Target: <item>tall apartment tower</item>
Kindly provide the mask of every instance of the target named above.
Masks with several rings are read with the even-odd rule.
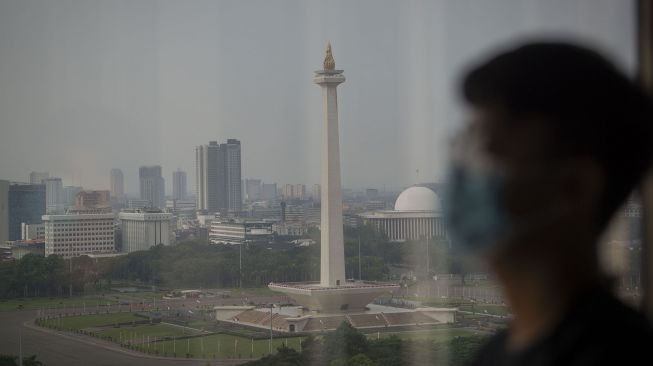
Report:
[[[43,181],[49,178],[49,173],[47,172],[31,172],[29,178],[29,183],[32,184],[43,184]]]
[[[187,180],[187,176],[185,171],[179,169],[173,172],[173,199],[178,200],[186,200],[187,185],[186,184]]]
[[[64,211],[64,199],[62,182],[61,178],[48,178],[43,181],[46,186],[46,214],[62,214]]]
[[[229,139],[226,144],[219,144],[215,141],[211,141],[208,145],[197,146],[195,150],[196,158],[196,183],[197,205],[198,210],[205,210],[210,212],[225,211],[240,211],[242,207],[241,157],[241,148],[240,141],[233,139]]]
[[[220,192],[220,187],[224,186],[224,175],[221,169],[224,165],[224,158],[219,145],[216,141],[210,141],[208,145],[203,145],[197,146],[195,150],[196,160],[196,189],[197,209],[215,213],[225,206],[223,192]]]
[[[165,208],[165,185],[161,167],[162,166],[143,166],[139,168],[140,188],[140,199],[148,201],[151,207],[161,208],[161,209]]]
[[[121,169],[113,168],[110,172],[110,192],[112,197],[118,198],[122,198],[124,195],[124,178],[123,173]]]
[[[227,194],[227,210],[237,212],[242,210],[242,185],[241,144],[239,140],[233,139],[228,139],[225,146],[226,150],[226,172]]]

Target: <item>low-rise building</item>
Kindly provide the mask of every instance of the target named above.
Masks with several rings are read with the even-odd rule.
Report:
[[[127,253],[142,250],[146,250],[155,245],[169,245],[174,242],[172,235],[172,227],[171,223],[172,217],[172,213],[165,213],[158,209],[133,209],[120,212],[118,216],[121,222],[122,230],[122,251]]]
[[[97,253],[111,253],[115,251],[114,230],[114,215],[111,213],[94,214],[87,214],[45,215],[42,217],[45,227],[45,255],[59,255],[65,258],[75,257],[86,254]]]
[[[212,244],[241,244],[247,242],[267,242],[273,239],[272,223],[260,221],[249,222],[245,221],[214,221],[211,225],[209,239]]]

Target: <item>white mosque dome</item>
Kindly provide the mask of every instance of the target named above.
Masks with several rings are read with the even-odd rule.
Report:
[[[395,206],[394,207],[395,211],[440,211],[440,200],[433,190],[429,188],[421,186],[413,186],[406,189],[400,194],[395,202]]]

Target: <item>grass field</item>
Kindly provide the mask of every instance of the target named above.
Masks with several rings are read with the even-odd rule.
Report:
[[[436,342],[442,342],[450,340],[456,337],[465,337],[479,335],[479,333],[475,331],[467,329],[461,329],[444,328],[440,329],[418,330],[413,331],[397,332],[373,333],[366,335],[369,340],[380,338],[385,338],[395,336],[401,339],[410,340],[430,340]]]
[[[99,336],[110,336],[115,341],[136,339],[139,343],[142,341],[142,337],[159,338],[166,337],[175,337],[192,335],[196,335],[201,333],[199,330],[166,324],[155,324],[151,325],[123,326],[116,328],[108,328],[97,333]]]
[[[66,330],[79,330],[88,328],[106,326],[135,321],[141,321],[147,319],[132,313],[128,313],[116,313],[92,315],[74,316],[49,319],[45,321],[45,324],[53,325]]]
[[[152,342],[139,348],[142,351],[161,355],[172,356],[176,353],[176,357],[183,357],[200,358],[216,358],[220,359],[229,358],[259,358],[269,354],[269,349],[270,341],[266,339],[262,340],[256,340],[224,334],[215,334],[206,336],[176,340]],[[272,352],[275,353],[277,348],[284,344],[299,351],[302,338],[298,337],[293,338],[277,339],[273,339],[272,344]]]

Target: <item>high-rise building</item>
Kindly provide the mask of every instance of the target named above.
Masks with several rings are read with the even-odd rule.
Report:
[[[186,183],[187,177],[186,172],[181,170],[173,171],[173,200],[186,200],[187,187]]]
[[[51,214],[60,214],[64,212],[64,206],[65,208],[62,182],[61,178],[49,178],[44,180],[46,187],[46,213]]]
[[[217,141],[210,141],[208,145],[203,145],[197,146],[195,150],[196,156],[196,189],[197,209],[212,212],[216,212],[226,207],[225,197],[225,193],[223,188],[225,183],[224,166],[224,156]]]
[[[0,244],[8,240],[21,240],[22,224],[36,224],[41,223],[41,216],[45,214],[46,200],[46,190],[44,184],[11,183],[13,182],[0,180]]]
[[[0,243],[5,243],[9,238],[9,192],[10,182],[5,180],[0,180]]]
[[[315,201],[319,202],[321,199],[321,185],[319,184],[314,184],[312,190],[312,199]]]
[[[294,194],[294,198],[301,200],[304,200],[306,197],[306,186],[303,184],[297,184],[295,185]]]
[[[295,194],[294,195],[295,186],[292,184],[285,184],[283,190],[283,197],[285,200],[289,200],[294,198]]]
[[[245,179],[245,189],[246,197],[248,201],[254,201],[262,199],[261,183],[261,179]]]
[[[171,244],[171,226],[172,214],[163,212],[157,209],[135,209],[131,210],[125,210],[118,215],[122,226],[122,251],[127,253],[142,250],[146,250],[153,246],[162,244],[166,246]]]
[[[49,178],[49,173],[47,172],[31,172],[29,178],[29,183],[32,184],[43,184],[43,181]]]
[[[211,141],[208,145],[201,145],[196,147],[196,183],[197,209],[210,212],[227,211],[240,211],[242,207],[241,158],[241,148],[240,141],[233,139],[229,139],[226,144],[219,144],[215,141]]]
[[[242,185],[241,180],[242,175],[241,152],[241,144],[239,140],[233,139],[228,139],[225,147],[226,149],[226,172],[227,194],[227,209],[231,212],[238,212],[242,210]]]
[[[140,199],[149,201],[150,207],[163,208],[165,207],[165,185],[161,167],[162,166],[142,166],[139,168],[140,188]]]
[[[69,212],[84,213],[111,213],[110,191],[106,190],[87,190],[85,191],[81,191],[76,195],[74,207],[69,210]]]
[[[67,209],[75,205],[75,201],[77,194],[83,190],[83,188],[82,187],[74,186],[67,186],[63,187],[63,194],[64,208]]]
[[[110,170],[110,190],[111,196],[119,199],[123,198],[124,194],[124,178],[122,170],[117,168],[115,168]]]
[[[92,254],[111,253],[115,251],[114,216],[112,213],[104,213],[100,214],[77,214],[55,215],[43,215],[42,219],[45,225],[45,256],[58,255],[64,258],[76,257],[85,254]]]

